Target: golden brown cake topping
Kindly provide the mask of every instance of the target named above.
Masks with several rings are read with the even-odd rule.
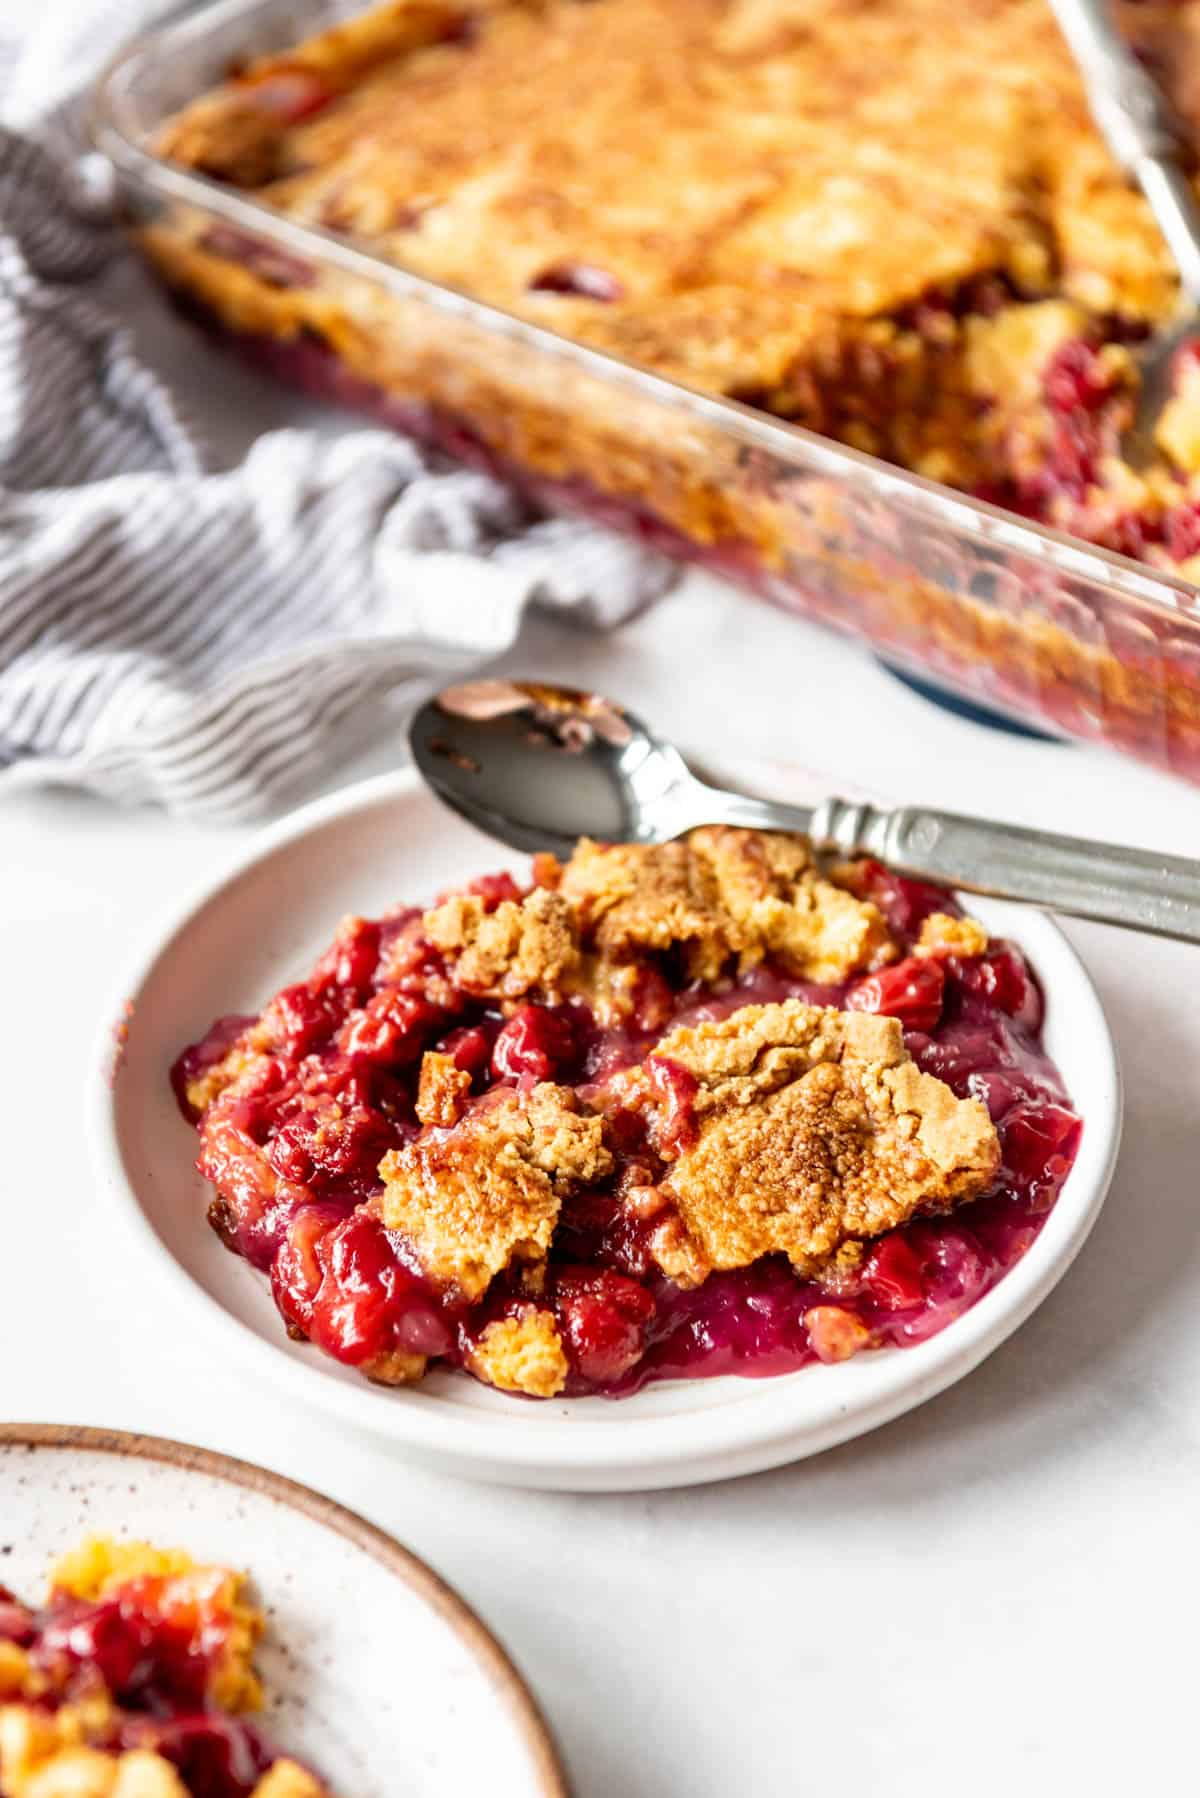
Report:
[[[555,1319],[551,1312],[530,1305],[519,1313],[487,1324],[468,1356],[468,1366],[480,1379],[502,1390],[522,1392],[535,1397],[553,1397],[565,1387],[569,1369]]]
[[[989,941],[988,934],[984,927],[971,917],[957,918],[945,913],[933,913],[923,920],[919,937],[913,952],[918,956],[934,956],[946,953],[972,958],[986,953]]]
[[[611,1157],[603,1143],[603,1119],[579,1112],[574,1094],[566,1088],[543,1082],[528,1093],[509,1091],[478,1105],[449,1132],[426,1131],[409,1146],[386,1155],[379,1170],[386,1185],[378,1207],[385,1226],[401,1232],[411,1242],[427,1276],[471,1300],[479,1297],[498,1273],[512,1262],[540,1261],[547,1253],[564,1194],[611,1171]]]
[[[660,1226],[653,1246],[664,1272],[691,1285],[710,1271],[745,1266],[764,1254],[784,1253],[802,1275],[816,1273],[846,1241],[876,1235],[922,1212],[938,1212],[985,1189],[999,1165],[999,1141],[982,1103],[958,1099],[945,1084],[919,1071],[904,1049],[902,1027],[891,1018],[813,1007],[791,999],[784,1004],[746,1007],[720,1022],[674,1031],[659,1044],[649,1061],[679,1069],[696,1084],[689,1100],[693,1126],[665,1137],[659,1146],[671,1164],[662,1185],[678,1215]]]
[[[607,960],[624,961],[639,955],[681,948],[690,977],[711,982],[734,961],[744,970],[770,955],[800,977],[832,982],[891,958],[895,952],[879,910],[822,877],[802,836],[709,826],[663,846],[603,845],[583,839],[562,872],[559,891],[574,909],[582,941]]]
[[[454,895],[425,915],[422,926],[425,936],[445,957],[458,987],[476,996],[515,999],[535,992],[544,999],[558,997],[580,957],[570,910],[557,894],[538,888],[519,904],[507,899],[490,912],[481,898],[471,895]]]

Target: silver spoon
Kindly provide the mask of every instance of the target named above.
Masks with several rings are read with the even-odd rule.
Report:
[[[1035,903],[1061,912],[1192,942],[1200,942],[1200,861],[1108,845],[914,807],[887,810],[831,798],[812,808],[765,801],[710,786],[692,774],[680,754],[613,701],[586,692],[545,684],[482,680],[448,688],[417,710],[409,736],[418,770],[442,800],[479,829],[520,850],[569,856],[581,835],[609,842],[664,842],[702,824],[721,824],[805,833],[822,849],[873,856],[905,873],[973,892]]]
[[[1119,33],[1106,0],[1050,0],[1083,77],[1093,117],[1118,165],[1139,184],[1176,265],[1180,276],[1182,314],[1169,328],[1152,338],[1139,354],[1140,384],[1133,423],[1122,437],[1121,454],[1131,467],[1144,470],[1158,455],[1154,430],[1172,392],[1175,355],[1183,343],[1200,336],[1200,209],[1183,164],[1183,135],[1164,94]]]

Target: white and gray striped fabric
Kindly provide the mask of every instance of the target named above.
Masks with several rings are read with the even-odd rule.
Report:
[[[613,625],[667,588],[672,566],[598,527],[533,517],[488,477],[433,464],[408,443],[381,431],[276,430],[260,437],[237,467],[217,468],[132,331],[99,306],[94,288],[124,253],[105,193],[86,190],[63,150],[70,137],[67,95],[80,81],[80,44],[96,54],[137,23],[137,6],[111,0],[89,19],[83,0],[67,0],[24,47],[2,34],[12,11],[0,0],[0,111],[23,128],[0,127],[0,785],[50,780],[85,786],[123,803],[156,802],[182,814],[224,822],[262,814],[297,793],[429,687],[510,647],[530,603],[556,607],[597,628]],[[53,131],[31,123],[40,86],[58,107]]]

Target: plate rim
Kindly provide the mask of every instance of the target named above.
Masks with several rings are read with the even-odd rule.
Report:
[[[79,1450],[154,1462],[223,1481],[274,1500],[343,1538],[407,1587],[445,1622],[481,1669],[498,1701],[511,1717],[529,1754],[538,1798],[573,1798],[566,1765],[550,1725],[530,1686],[497,1636],[447,1580],[387,1531],[317,1489],[268,1468],[218,1450],[152,1434],[104,1426],[0,1421],[0,1448],[61,1451]]]
[[[759,1471],[815,1454],[891,1421],[962,1379],[1024,1323],[1068,1270],[1096,1221],[1112,1179],[1123,1128],[1123,1083],[1115,1042],[1101,1000],[1077,951],[1049,915],[1033,906],[989,899],[981,904],[1020,919],[1035,967],[1040,967],[1036,938],[1074,982],[1076,1003],[1101,1064],[1096,1078],[1109,1098],[1101,1116],[1087,1116],[1081,1149],[1068,1179],[1075,1205],[1065,1210],[1060,1197],[1030,1253],[968,1311],[928,1341],[903,1349],[882,1349],[869,1357],[876,1392],[828,1404],[821,1423],[785,1414],[772,1422],[761,1414],[777,1408],[796,1379],[845,1375],[863,1359],[767,1380],[741,1379],[736,1408],[758,1426],[735,1433],[733,1443],[703,1439],[722,1407],[704,1406],[670,1416],[627,1417],[618,1443],[606,1426],[585,1418],[550,1419],[535,1433],[511,1428],[509,1414],[444,1412],[427,1394],[385,1393],[339,1380],[316,1359],[304,1364],[232,1313],[169,1251],[144,1209],[124,1161],[112,1097],[128,1019],[145,982],[195,916],[259,863],[313,833],[376,806],[423,796],[438,806],[414,768],[406,767],[352,783],[310,802],[252,835],[140,936],[102,1015],[88,1075],[87,1137],[103,1188],[143,1249],[214,1331],[241,1345],[242,1356],[308,1404],[424,1458],[426,1463],[476,1479],[577,1490],[647,1489],[683,1485]],[[899,1364],[904,1368],[890,1379],[877,1370]],[[450,828],[474,828],[446,813]],[[1065,1234],[1048,1261],[1048,1247]]]

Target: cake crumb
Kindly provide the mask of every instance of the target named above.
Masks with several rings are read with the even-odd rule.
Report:
[[[448,1127],[456,1123],[463,1112],[471,1087],[470,1073],[458,1068],[452,1056],[428,1050],[422,1058],[415,1112],[422,1125]]]
[[[515,1316],[494,1320],[487,1325],[467,1357],[468,1367],[483,1381],[505,1391],[514,1391],[541,1398],[553,1397],[565,1387],[569,1368],[554,1316],[550,1311],[529,1306]]]
[[[986,929],[976,920],[970,917],[957,917],[939,912],[928,915],[923,921],[914,954],[919,957],[929,957],[947,954],[969,957],[982,956],[988,950],[989,938]]]
[[[252,1032],[237,1041],[221,1060],[210,1065],[185,1086],[185,1097],[188,1105],[197,1115],[202,1115],[233,1085],[249,1071],[257,1067],[263,1058]]]

